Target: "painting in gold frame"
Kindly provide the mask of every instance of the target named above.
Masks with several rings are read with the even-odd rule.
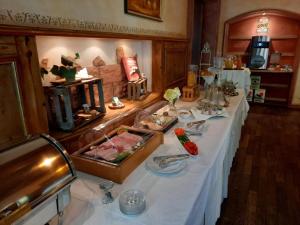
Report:
[[[161,0],[124,0],[124,3],[125,13],[134,15],[148,18],[153,20],[162,21],[161,17],[160,16]]]

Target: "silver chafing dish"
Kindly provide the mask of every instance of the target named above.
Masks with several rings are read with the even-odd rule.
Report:
[[[12,148],[0,152],[0,225],[13,224],[25,224],[36,225],[45,224],[58,214],[62,218],[63,211],[70,201],[70,185],[76,178],[75,170],[67,153],[63,147],[56,141],[48,135],[42,135]]]

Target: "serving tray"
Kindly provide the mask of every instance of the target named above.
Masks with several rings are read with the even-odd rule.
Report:
[[[124,129],[131,133],[139,135],[144,136],[144,143],[139,147],[135,149],[133,153],[119,163],[114,163],[101,159],[94,158],[83,154],[84,152],[89,151],[91,146],[99,145],[106,141],[106,137],[102,137],[92,142],[86,146],[73,153],[71,157],[77,170],[107,179],[111,180],[117,183],[122,183],[130,173],[152,153],[159,145],[163,143],[163,133],[144,129],[139,129],[125,126],[121,126],[114,130],[107,135],[109,137],[115,136],[120,129]]]

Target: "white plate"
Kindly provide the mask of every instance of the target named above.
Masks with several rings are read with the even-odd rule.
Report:
[[[187,164],[186,160],[177,161],[173,163],[169,166],[165,168],[160,168],[158,164],[153,161],[153,157],[151,157],[151,158],[147,160],[145,164],[146,168],[157,174],[167,175],[168,174],[174,174],[179,172],[183,170],[187,165]]]

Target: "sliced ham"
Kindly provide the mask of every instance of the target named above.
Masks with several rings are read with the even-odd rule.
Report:
[[[137,135],[126,132],[124,132],[120,134],[113,137],[109,140],[97,146],[95,146],[90,150],[84,153],[85,154],[91,157],[104,159],[108,161],[113,161],[118,155],[120,153],[124,151],[128,151],[132,149],[132,147],[136,145],[137,143],[142,141],[143,139],[142,137]]]

